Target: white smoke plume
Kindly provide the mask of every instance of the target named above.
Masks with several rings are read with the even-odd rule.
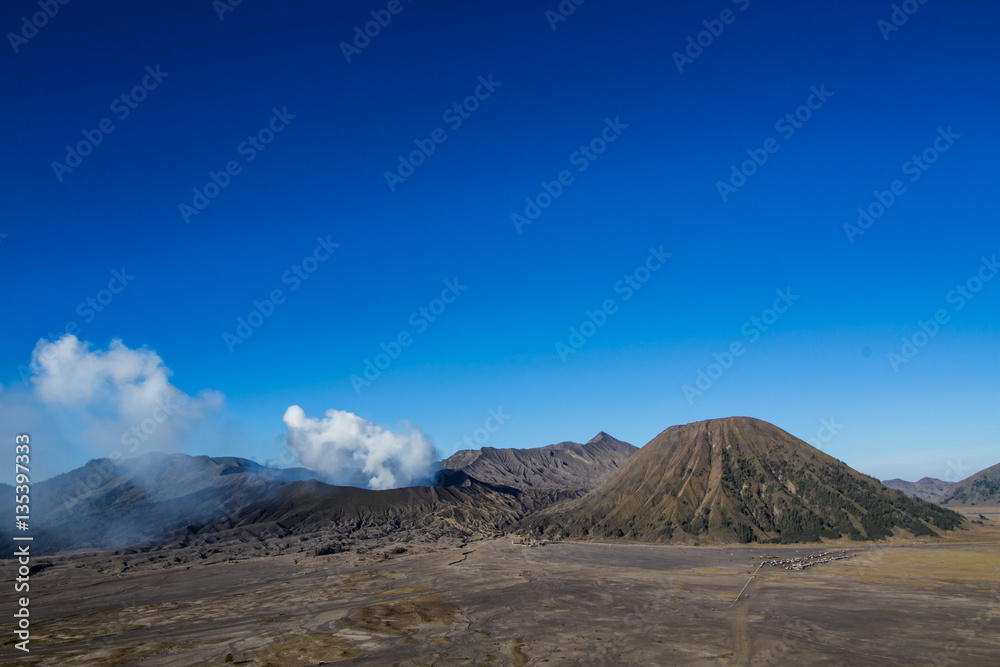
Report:
[[[307,417],[303,409],[296,404],[287,409],[283,419],[287,428],[287,444],[298,453],[303,465],[326,476],[333,484],[364,486],[378,490],[407,486],[422,481],[430,475],[436,452],[432,442],[418,429],[406,424],[409,432],[404,434],[388,431],[352,413],[333,409],[327,410],[323,419]]]
[[[55,341],[39,340],[32,355],[31,363],[33,394],[30,400],[34,412],[51,425],[60,426],[63,433],[98,456],[109,456],[114,449],[124,457],[155,450],[177,451],[186,437],[206,419],[221,410],[225,401],[221,393],[209,389],[192,397],[170,383],[171,371],[154,351],[145,348],[131,349],[118,339],[112,341],[107,350],[91,350],[90,345],[71,335],[65,335]]]

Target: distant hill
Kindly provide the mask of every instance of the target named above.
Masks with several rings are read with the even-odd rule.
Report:
[[[216,518],[234,511],[255,499],[273,485],[314,478],[316,474],[304,468],[271,469],[244,458],[196,456],[155,452],[116,463],[110,459],[96,459],[79,468],[33,485],[31,494],[34,543],[46,551],[71,549],[116,547],[162,536],[179,526]]]
[[[882,484],[890,488],[902,491],[907,495],[921,499],[930,502],[936,502],[950,489],[955,485],[955,483],[929,477],[925,477],[915,482],[910,482],[905,480],[899,479],[882,480]]]
[[[888,488],[769,423],[746,417],[731,417],[667,428],[627,461],[622,468],[584,496],[555,505],[522,522],[522,527],[533,534],[556,537],[622,537],[641,541],[724,542],[776,541],[781,542],[817,541],[822,538],[882,539],[901,529],[916,535],[929,535],[958,526],[964,519],[958,514]]]
[[[980,471],[957,483],[937,501],[942,505],[951,506],[1000,505],[1000,464],[998,464]]]
[[[590,491],[618,469],[639,449],[630,444],[616,439],[604,432],[600,433],[585,444],[566,442],[542,447],[523,449],[500,449],[485,447],[479,450],[461,450],[442,462],[438,480],[443,485],[451,486],[466,483],[470,478],[487,484],[529,490]]]

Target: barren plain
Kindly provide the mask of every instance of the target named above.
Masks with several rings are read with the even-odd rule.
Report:
[[[418,666],[423,665],[993,665],[1000,651],[1000,508],[974,508],[965,511],[974,520],[982,513],[988,519],[942,538],[873,543],[836,542],[821,545],[661,546],[622,543],[566,542],[521,547],[510,536],[464,542],[415,543],[316,556],[316,540],[287,541],[278,555],[234,559],[224,547],[199,562],[155,552],[95,552],[42,559],[49,566],[32,574],[32,652],[14,656],[13,639],[5,639],[4,652],[11,665],[142,665],[151,667],[226,664],[290,667],[321,664]],[[765,557],[794,558],[821,550],[845,551],[853,557],[796,571],[759,565]]]

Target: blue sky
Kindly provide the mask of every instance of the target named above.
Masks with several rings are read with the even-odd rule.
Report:
[[[905,23],[889,2],[585,2],[557,21],[558,2],[243,3],[223,13],[213,2],[69,3],[42,20],[38,3],[18,0],[0,9],[3,137],[0,290],[7,314],[0,330],[0,427],[8,435],[32,428],[49,475],[122,447],[94,425],[123,417],[122,392],[90,394],[64,422],[31,367],[37,344],[71,331],[97,355],[119,339],[127,349],[156,352],[172,386],[198,408],[160,444],[188,451],[276,460],[286,447],[285,410],[298,404],[311,419],[342,410],[397,433],[406,420],[447,456],[468,436],[501,448],[587,440],[601,430],[640,446],[669,425],[728,415],[759,416],[878,478],[962,477],[1000,460],[998,309],[996,191],[999,7],[989,2],[913,4]],[[277,289],[281,300],[244,341],[233,344],[238,326]],[[379,17],[386,24],[358,48],[342,47]],[[394,359],[376,357],[401,336],[409,342]],[[77,165],[66,150],[101,139]],[[498,429],[478,431],[499,408],[508,416]],[[366,360],[386,367],[363,386]],[[874,215],[855,229],[859,206]]]

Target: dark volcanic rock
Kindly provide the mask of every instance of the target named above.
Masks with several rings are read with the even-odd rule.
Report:
[[[491,534],[504,531],[526,515],[567,497],[564,493],[549,491],[527,491],[506,487],[498,487],[474,481],[465,486],[411,487],[376,491],[351,487],[332,486],[316,481],[306,481],[276,486],[256,501],[199,529],[196,534],[221,533],[264,525],[274,526],[284,534],[300,534],[346,528],[348,533],[366,529],[374,531],[395,532],[427,529],[469,535],[478,532]]]
[[[522,489],[574,491],[590,491],[618,469],[639,449],[602,432],[585,444],[566,442],[537,448],[523,449],[500,449],[485,447],[480,450],[461,450],[442,462],[438,480],[442,485],[461,485],[471,479],[493,485]]]

